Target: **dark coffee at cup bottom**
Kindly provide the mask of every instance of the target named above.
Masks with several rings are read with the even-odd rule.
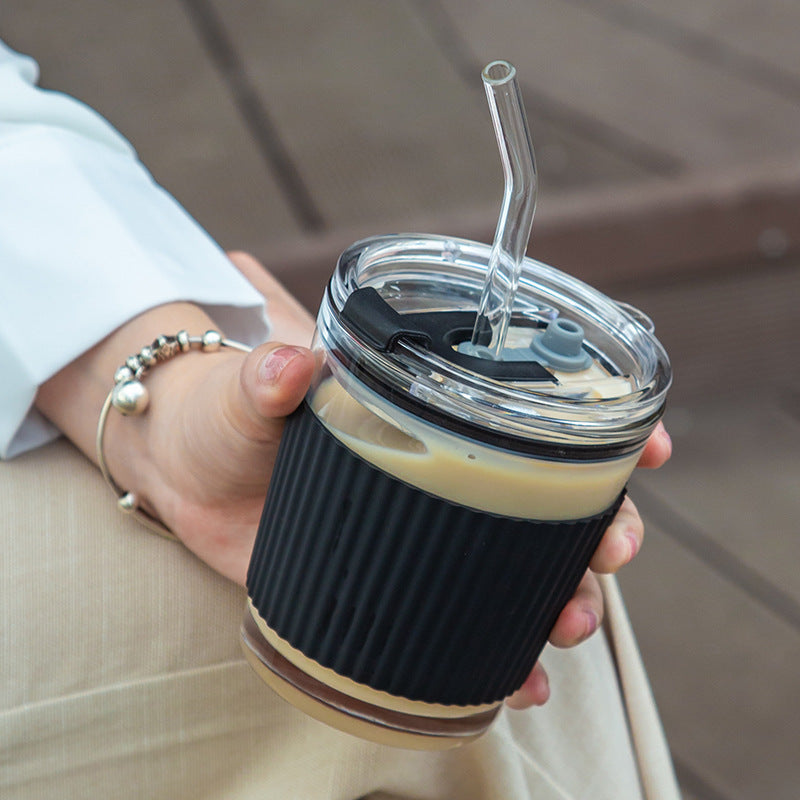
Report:
[[[249,604],[242,628],[242,639],[247,659],[258,675],[283,698],[308,715],[344,732],[378,743],[413,749],[447,749],[472,741],[486,730],[500,711],[501,702],[477,707],[455,707],[416,703],[391,696],[341,677],[304,656],[267,627],[256,610]]]

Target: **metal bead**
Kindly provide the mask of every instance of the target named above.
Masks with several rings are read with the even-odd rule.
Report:
[[[179,344],[175,338],[169,337],[167,342],[162,349],[163,360],[169,360],[180,352]]]
[[[144,346],[141,350],[138,356],[140,360],[146,367],[153,367],[157,362],[155,354],[152,348],[148,346]]]
[[[127,492],[127,493],[118,498],[117,505],[120,511],[129,514],[135,512],[138,506],[138,500],[136,496],[133,492]]]
[[[132,355],[127,358],[125,364],[131,371],[135,374],[141,369],[143,365],[141,361],[137,355]]]
[[[149,392],[145,386],[139,381],[133,380],[117,384],[114,388],[112,394],[112,405],[124,415],[137,415],[143,413],[147,408],[149,401]]]
[[[114,375],[114,383],[120,383],[134,379],[134,372],[127,365],[123,365],[118,368]]]
[[[222,340],[221,334],[217,331],[213,330],[207,330],[202,337],[202,348],[203,352],[214,352],[220,349]]]
[[[179,345],[174,337],[169,337],[161,334],[153,343],[154,354],[159,361],[165,361],[170,359],[179,352]]]
[[[167,336],[162,334],[157,337],[153,342],[151,346],[156,356],[159,357],[160,355],[160,351],[166,347],[168,343],[168,339]]]
[[[182,352],[187,352],[191,349],[190,336],[186,330],[180,330],[176,335],[176,339],[180,348]]]

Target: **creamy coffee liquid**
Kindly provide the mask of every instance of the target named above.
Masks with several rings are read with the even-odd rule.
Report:
[[[371,464],[397,478],[432,494],[474,509],[520,518],[558,521],[594,515],[608,508],[618,496],[636,464],[638,452],[617,459],[595,462],[560,462],[524,456],[495,448],[443,431],[394,406],[353,379],[349,379],[347,391],[332,377],[322,382],[310,402],[317,416],[340,441]]]
[[[594,400],[609,399],[628,395],[632,390],[631,380],[625,376],[613,376],[595,362],[588,369],[570,373],[552,370],[553,374],[559,382],[555,386],[538,389],[548,394],[569,397],[575,399],[590,399]]]
[[[540,383],[533,387],[535,391],[552,396],[558,396],[584,400],[610,399],[628,395],[634,389],[630,377],[623,375],[612,375],[595,360],[588,368],[577,371],[550,370],[558,382],[554,384],[548,383]],[[532,338],[540,332],[532,328],[510,327],[506,340],[506,347],[529,352]]]

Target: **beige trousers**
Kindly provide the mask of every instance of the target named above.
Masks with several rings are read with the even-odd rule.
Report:
[[[91,798],[269,800],[352,800],[366,796],[435,800],[639,800],[668,800],[678,796],[664,739],[615,582],[604,581],[611,631],[567,652],[548,648],[543,657],[551,679],[552,698],[545,708],[521,712],[504,711],[490,731],[473,744],[441,754],[394,749],[361,741],[309,719],[276,696],[250,671],[241,654],[237,637],[245,599],[243,591],[211,571],[182,547],[151,534],[116,511],[113,499],[94,467],[63,440],[0,466],[0,796],[6,800]]]

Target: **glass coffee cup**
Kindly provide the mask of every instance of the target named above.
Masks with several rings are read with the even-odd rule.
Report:
[[[555,269],[526,257],[501,358],[486,357],[491,329],[475,342],[476,319],[492,248],[481,243],[433,235],[377,236],[352,245],[341,257],[320,306],[313,345],[319,364],[306,400],[287,421],[247,577],[249,600],[242,632],[245,654],[260,676],[285,699],[320,720],[365,738],[405,747],[432,749],[456,746],[480,735],[531,671],[562,608],[575,591],[602,536],[624,497],[625,485],[662,411],[672,375],[668,359],[645,316]]]

